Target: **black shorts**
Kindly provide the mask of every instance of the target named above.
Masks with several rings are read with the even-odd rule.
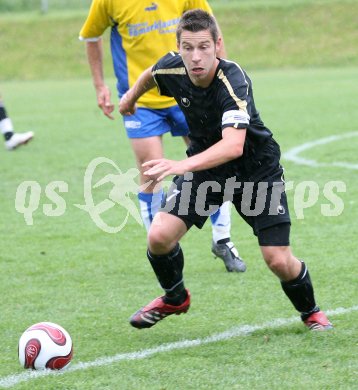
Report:
[[[260,230],[284,223],[290,223],[290,218],[284,184],[282,167],[278,164],[269,174],[258,182],[239,182],[236,177],[226,178],[220,178],[210,170],[186,174],[182,176],[175,177],[164,201],[161,211],[167,212],[178,217],[183,220],[189,230],[193,224],[201,229],[208,217],[217,211],[223,202],[229,200],[233,203],[238,213],[253,229],[253,233],[257,236]]]

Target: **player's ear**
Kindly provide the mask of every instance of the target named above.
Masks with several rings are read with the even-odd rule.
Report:
[[[220,52],[221,48],[222,50],[223,41],[221,37],[222,36],[219,36],[216,42],[216,52]]]
[[[177,48],[179,52],[180,49],[180,43],[177,39]]]

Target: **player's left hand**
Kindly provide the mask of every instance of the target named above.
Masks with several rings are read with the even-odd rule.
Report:
[[[156,181],[161,181],[166,177],[170,175],[183,175],[188,171],[185,168],[185,160],[183,161],[168,160],[168,159],[163,158],[159,159],[152,160],[145,162],[142,166],[148,169],[143,174],[147,176],[154,177]]]
[[[119,104],[119,111],[121,114],[122,115],[131,115],[135,113],[136,109],[136,105],[135,103],[133,104],[129,98],[128,96],[128,92],[121,97]]]

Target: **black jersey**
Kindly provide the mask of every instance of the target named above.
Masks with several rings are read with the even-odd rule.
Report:
[[[245,178],[253,177],[254,172],[262,166],[262,159],[267,155],[275,155],[277,164],[279,157],[279,146],[273,141],[271,132],[263,123],[255,106],[251,80],[240,66],[233,62],[220,59],[214,79],[207,88],[195,86],[190,80],[181,57],[178,53],[170,52],[159,60],[152,70],[153,76],[157,84],[160,93],[167,96],[174,97],[185,116],[189,127],[189,136],[192,142],[187,154],[191,155],[201,152],[222,139],[222,130],[230,126],[238,129],[247,129],[243,155],[238,159],[228,163],[231,167],[236,166],[240,171],[245,170]]]

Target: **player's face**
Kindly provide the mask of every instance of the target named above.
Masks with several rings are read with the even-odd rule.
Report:
[[[205,87],[209,86],[214,77],[218,61],[216,57],[216,52],[219,46],[219,40],[215,44],[209,30],[205,30],[197,32],[192,32],[184,30],[181,35],[178,47],[179,52],[181,55],[189,76],[194,85],[201,87]]]

